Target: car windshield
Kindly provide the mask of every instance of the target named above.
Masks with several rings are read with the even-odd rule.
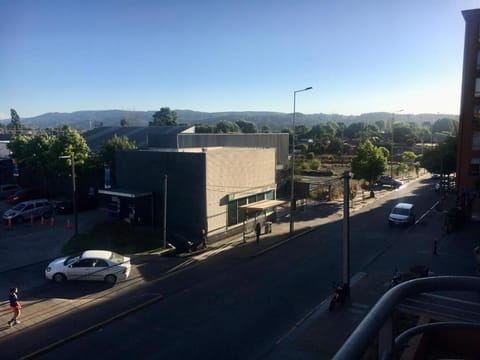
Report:
[[[20,211],[24,209],[23,208],[27,205],[21,203],[19,204],[15,205],[17,206],[12,207],[12,210],[16,211]]]
[[[112,254],[110,258],[110,260],[116,264],[120,264],[124,262],[124,257],[118,253],[112,252]]]
[[[79,259],[79,256],[70,256],[69,258],[68,256],[64,262],[64,265],[67,266],[75,262]]]
[[[408,216],[409,214],[409,209],[403,208],[395,208],[392,210],[392,214]]]

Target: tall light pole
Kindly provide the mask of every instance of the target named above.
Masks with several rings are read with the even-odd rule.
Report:
[[[395,113],[399,113],[405,111],[402,109],[394,112],[392,112],[391,131],[392,132],[391,137],[391,146],[390,167],[391,173],[390,175],[393,179],[393,161],[394,153],[393,155],[394,145],[394,126],[393,128],[394,121],[394,117]]]
[[[76,187],[75,162],[74,153],[71,153],[71,155],[61,156],[58,157],[61,159],[71,159],[72,171],[72,198],[73,202],[74,222],[74,235],[77,236],[78,234],[78,213],[77,204]]]
[[[294,211],[295,206],[294,189],[294,179],[295,157],[295,126],[296,104],[296,94],[299,92],[307,91],[312,89],[312,87],[308,87],[303,89],[294,91],[293,111],[292,128],[293,126],[292,143],[291,169],[291,183],[290,206],[290,235],[293,235],[294,229]]]

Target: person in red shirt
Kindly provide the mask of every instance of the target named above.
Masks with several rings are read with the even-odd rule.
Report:
[[[18,319],[18,318],[21,314],[21,306],[19,302],[18,301],[18,288],[15,287],[10,289],[9,300],[10,307],[14,313],[13,317],[9,322],[8,320],[8,324],[11,328],[11,326],[21,323]]]

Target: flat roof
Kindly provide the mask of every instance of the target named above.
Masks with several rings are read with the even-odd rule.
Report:
[[[287,201],[275,200],[262,200],[260,201],[240,206],[239,208],[241,208],[247,210],[264,210],[278,206],[286,205],[285,204],[289,202]]]

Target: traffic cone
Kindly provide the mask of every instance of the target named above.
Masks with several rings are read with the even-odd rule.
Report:
[[[34,218],[32,214],[30,217],[30,224],[34,224]]]
[[[12,223],[12,219],[10,217],[8,220],[8,228],[12,228],[13,227]]]
[[[42,225],[45,224],[45,219],[43,215],[41,218],[41,223]]]
[[[50,226],[54,227],[53,226],[55,225],[55,221],[53,215],[50,220]]]
[[[67,219],[67,224],[66,225],[67,229],[71,229],[72,227],[70,220],[71,219]]]

